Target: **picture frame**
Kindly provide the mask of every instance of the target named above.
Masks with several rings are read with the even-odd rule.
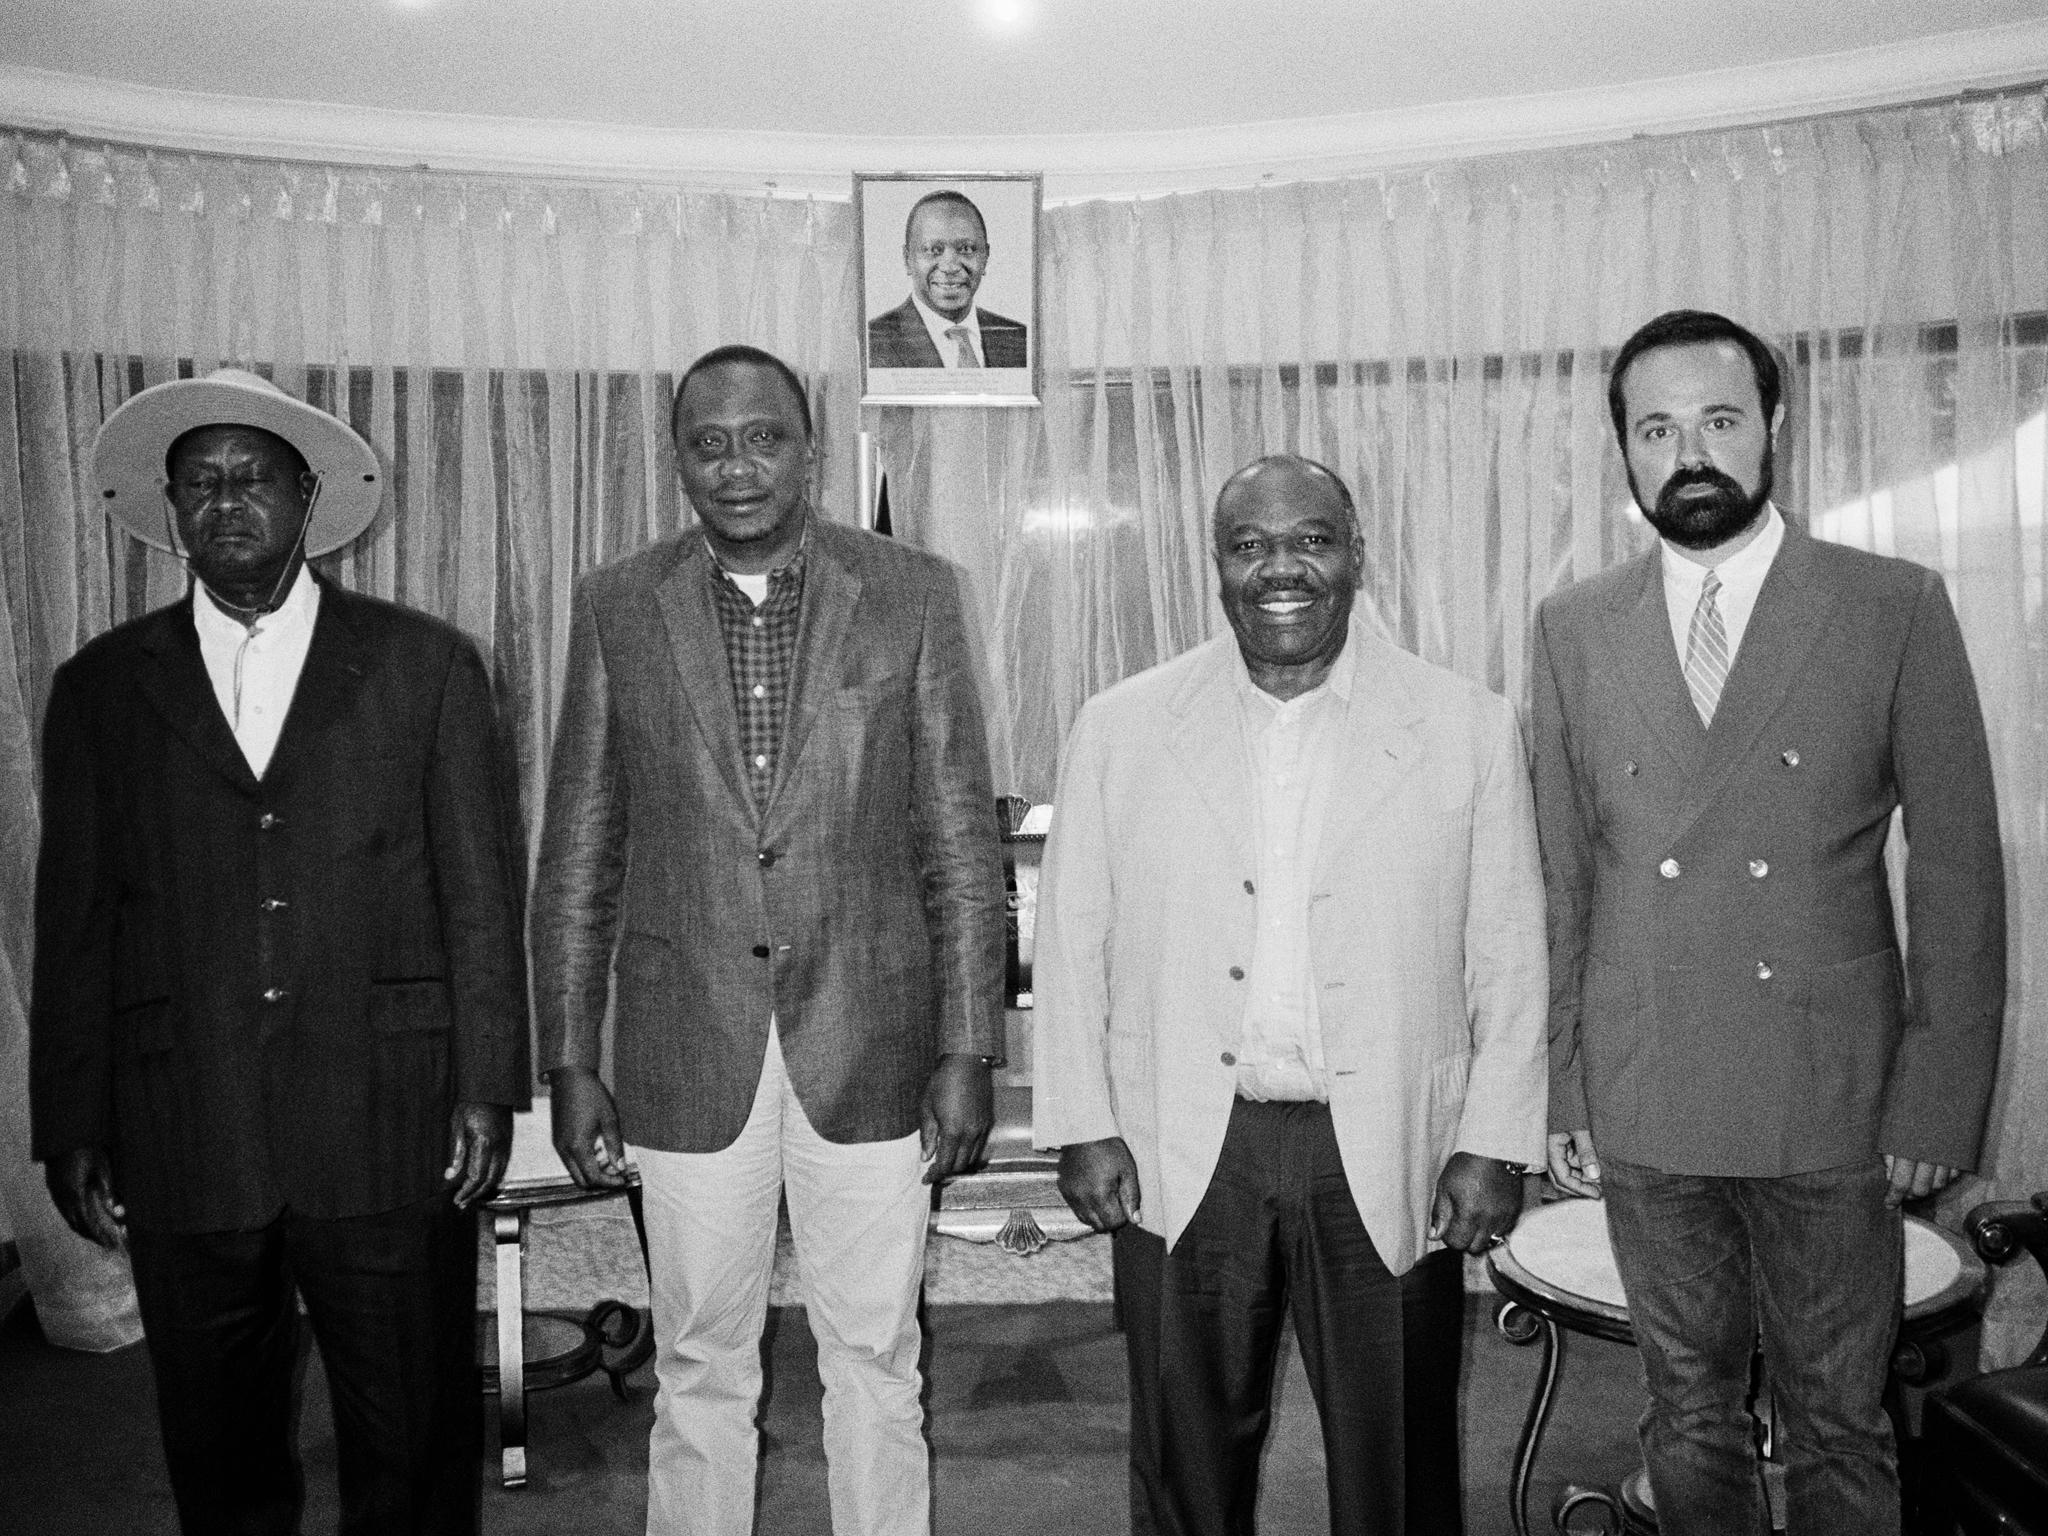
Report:
[[[862,311],[859,318],[864,405],[1033,406],[1040,404],[1039,219],[1043,178],[1037,173],[898,173],[854,173],[853,188]],[[917,252],[910,251],[913,217],[921,237]]]

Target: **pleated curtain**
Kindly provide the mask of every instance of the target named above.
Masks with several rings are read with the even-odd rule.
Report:
[[[91,635],[182,593],[178,567],[110,530],[89,480],[89,445],[104,416],[142,386],[229,363],[255,367],[355,424],[391,465],[391,498],[370,535],[326,565],[341,582],[449,617],[489,654],[534,831],[576,575],[686,525],[665,424],[674,373],[710,345],[745,340],[776,351],[809,379],[819,427],[824,515],[855,519],[856,434],[870,432],[887,473],[894,533],[955,560],[966,575],[999,789],[1051,800],[1064,731],[1089,695],[1218,632],[1207,519],[1222,479],[1260,453],[1300,451],[1332,465],[1355,490],[1367,539],[1369,608],[1398,643],[1525,702],[1530,618],[1545,593],[1644,548],[1605,410],[1606,365],[1615,345],[1650,314],[1679,305],[1725,310],[1774,340],[1788,361],[1788,424],[1778,454],[1778,503],[1820,536],[1925,562],[1948,578],[1985,700],[2012,881],[2012,1003],[1987,1179],[1967,1181],[1943,1211],[2048,1185],[2048,753],[2044,753],[2044,406],[2048,406],[2048,135],[2039,91],[1414,169],[1367,178],[1048,207],[1040,223],[1039,409],[861,407],[861,296],[851,206],[649,185],[591,185],[187,155],[17,133],[0,144],[0,1052],[0,1132],[22,1140],[19,1059],[35,822],[33,744],[52,669]],[[1986,1357],[2015,1359],[2039,1328],[2039,1282],[2016,1273],[2000,1285]],[[42,1195],[25,1168],[9,1205],[19,1230]]]

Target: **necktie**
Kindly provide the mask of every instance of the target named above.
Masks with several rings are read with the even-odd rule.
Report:
[[[947,327],[945,335],[957,345],[955,367],[962,369],[978,369],[982,366],[974,351],[969,328],[963,325]]]
[[[1690,623],[1684,665],[1685,678],[1703,725],[1710,726],[1729,670],[1730,658],[1725,624],[1717,602],[1717,595],[1722,585],[1717,574],[1710,570],[1704,578],[1699,599]]]

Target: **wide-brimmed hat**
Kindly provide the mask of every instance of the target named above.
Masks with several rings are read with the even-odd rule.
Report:
[[[174,380],[145,389],[121,405],[100,427],[93,453],[94,472],[107,512],[125,531],[154,548],[170,551],[165,498],[165,455],[173,440],[191,429],[212,425],[240,425],[264,429],[292,443],[322,482],[304,542],[307,556],[320,556],[349,544],[372,523],[383,498],[383,473],[372,447],[335,416],[296,399],[266,379],[245,370],[224,367],[201,379]]]

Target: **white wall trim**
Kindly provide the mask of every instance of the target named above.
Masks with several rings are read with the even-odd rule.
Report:
[[[575,122],[391,110],[169,90],[86,76],[0,64],[0,124],[199,152],[588,180],[650,181],[793,196],[846,197],[851,170],[1043,170],[1048,203],[1365,174],[1450,159],[1748,124],[1932,99],[2048,80],[2048,18],[1813,57],[1613,86],[1347,115],[1138,134],[892,137],[665,130]]]

